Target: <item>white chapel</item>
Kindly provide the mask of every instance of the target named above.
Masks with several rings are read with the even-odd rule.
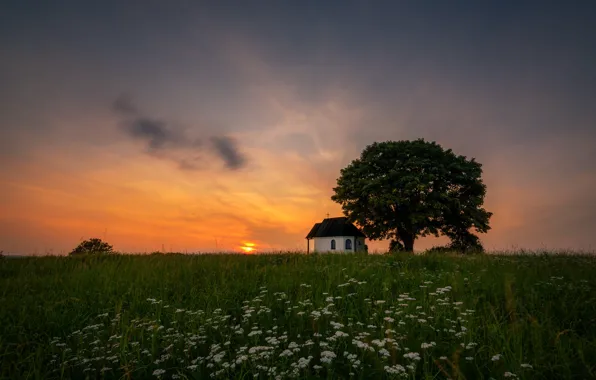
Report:
[[[365,240],[366,236],[352,223],[348,221],[346,217],[325,218],[322,222],[314,225],[306,237],[307,241],[307,253],[314,252],[356,252],[365,250]],[[311,240],[314,242],[311,250]]]

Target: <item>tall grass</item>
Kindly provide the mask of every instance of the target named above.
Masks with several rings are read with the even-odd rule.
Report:
[[[588,256],[518,255],[496,256],[412,255],[321,255],[271,254],[267,255],[175,255],[80,257],[49,257],[0,260],[0,376],[7,379],[86,378],[120,379],[125,378],[195,379],[210,378],[364,378],[477,379],[487,378],[554,379],[596,379],[596,259]]]

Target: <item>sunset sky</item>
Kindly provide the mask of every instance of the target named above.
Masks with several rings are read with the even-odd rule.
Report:
[[[245,243],[253,243],[257,250],[306,249],[305,237],[312,225],[327,216],[341,216],[341,207],[330,200],[339,171],[373,141],[426,138],[482,163],[487,187],[486,208],[493,213],[490,233],[481,236],[486,249],[596,249],[596,7],[594,2],[486,2],[404,1],[400,2],[298,1],[201,2],[191,1],[4,1],[0,4],[0,251],[29,254],[68,252],[84,238],[105,237],[117,250],[131,252],[160,250],[187,251],[237,250]],[[424,249],[443,241],[417,240],[415,250]],[[371,250],[387,248],[387,242],[372,242]]]

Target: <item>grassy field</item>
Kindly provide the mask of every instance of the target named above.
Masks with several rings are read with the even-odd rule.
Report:
[[[2,379],[80,378],[99,379],[321,378],[364,379],[406,378],[429,379],[587,379],[596,378],[596,258],[583,256],[527,256],[383,255],[277,255],[171,255],[53,258],[0,259],[0,374]]]

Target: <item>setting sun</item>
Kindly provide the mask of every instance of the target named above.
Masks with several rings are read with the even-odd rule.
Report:
[[[243,251],[246,253],[253,253],[256,249],[256,248],[254,243],[244,243],[244,245],[240,247],[242,251]]]

